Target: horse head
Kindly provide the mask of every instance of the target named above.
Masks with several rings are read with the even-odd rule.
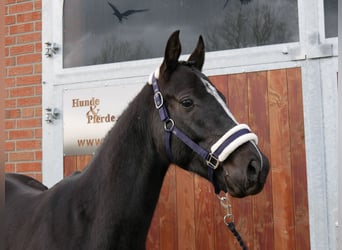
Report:
[[[208,179],[214,184],[216,193],[222,191],[227,192],[236,197],[242,197],[259,193],[263,188],[269,169],[269,162],[257,146],[257,137],[247,125],[239,124],[229,110],[224,97],[201,71],[204,63],[205,46],[202,37],[200,36],[196,47],[187,61],[179,61],[181,47],[178,30],[170,36],[165,49],[164,59],[161,65],[151,76],[149,82],[153,85],[156,110],[154,117],[154,140],[160,155],[184,169],[194,172]]]

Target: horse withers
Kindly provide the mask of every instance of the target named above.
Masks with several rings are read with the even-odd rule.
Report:
[[[169,37],[162,64],[150,77],[147,83],[129,105],[109,132],[95,155],[84,171],[65,178],[50,189],[32,178],[16,174],[7,174],[5,186],[6,197],[5,236],[5,249],[14,250],[106,249],[145,249],[145,241],[166,172],[171,162],[186,170],[197,173],[213,183],[216,193],[222,191],[238,197],[256,194],[262,190],[269,170],[268,159],[262,154],[257,146],[257,137],[248,126],[237,122],[226,105],[224,97],[201,71],[204,61],[204,43],[201,35],[195,49],[187,61],[179,61],[181,47],[178,30]]]

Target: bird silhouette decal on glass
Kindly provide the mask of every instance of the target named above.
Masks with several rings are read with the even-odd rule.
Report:
[[[113,10],[114,11],[113,14],[114,15],[118,18],[119,22],[122,23],[123,19],[127,19],[128,16],[136,13],[149,11],[149,9],[130,9],[123,12],[120,12],[112,3],[108,2],[109,5]]]

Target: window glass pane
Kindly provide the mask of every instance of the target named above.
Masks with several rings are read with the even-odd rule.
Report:
[[[158,0],[110,0],[106,1],[90,0],[64,0],[63,33],[63,56],[64,67],[70,67],[99,64],[159,57],[163,55],[165,43],[170,34],[176,29],[180,29],[183,48],[183,53],[190,53],[200,34],[204,36],[207,51],[214,51],[281,43],[299,41],[297,0]]]
[[[325,36],[328,38],[333,37],[337,37],[338,31],[338,0],[324,0],[324,6],[325,26]]]

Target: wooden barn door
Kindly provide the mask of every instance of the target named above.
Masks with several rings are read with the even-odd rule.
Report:
[[[212,81],[222,93],[226,96],[229,107],[239,122],[249,124],[252,129],[259,137],[259,144],[263,152],[269,157],[271,168],[267,183],[263,191],[258,195],[241,199],[232,199],[233,211],[237,228],[250,250],[290,250],[306,250],[310,248],[307,191],[306,160],[305,155],[303,111],[301,81],[301,72],[300,68],[285,69],[217,76],[210,77]],[[171,165],[165,178],[146,244],[147,250],[180,250],[187,249],[206,250],[241,249],[235,239],[223,223],[224,212],[220,206],[211,184],[203,178]],[[76,170],[82,170],[92,156],[65,156],[64,161],[64,174],[68,175]]]

